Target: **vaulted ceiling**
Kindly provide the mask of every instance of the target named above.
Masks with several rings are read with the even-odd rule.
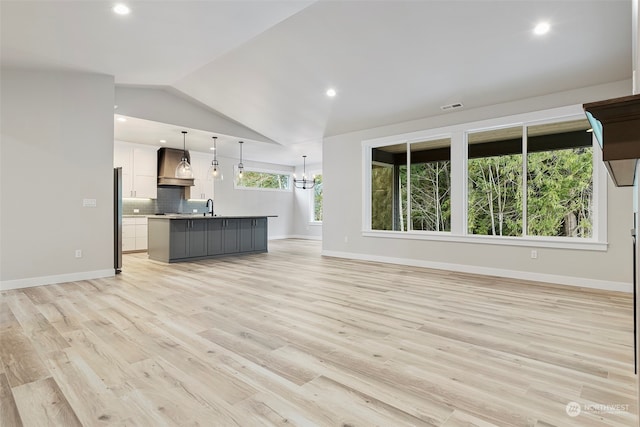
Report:
[[[1,57],[3,66],[73,69],[114,75],[117,85],[157,86],[175,90],[285,147],[320,143],[325,136],[442,114],[441,106],[459,101],[467,109],[631,78],[631,0],[589,1],[199,1],[128,1],[132,13],[122,17],[112,13],[113,1],[1,1]],[[536,22],[548,21],[552,30],[542,37],[531,32]],[[338,92],[334,98],[327,97],[325,93],[330,86]]]

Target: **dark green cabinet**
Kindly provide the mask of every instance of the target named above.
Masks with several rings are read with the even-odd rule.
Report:
[[[207,256],[206,226],[206,221],[201,219],[195,220],[187,219],[171,220],[170,233],[169,258],[176,259]]]
[[[238,228],[239,220],[234,218],[214,219],[208,221],[207,238],[208,251],[207,254],[211,256],[236,253],[240,251],[238,239]]]
[[[206,235],[207,225],[207,221],[203,219],[197,220],[191,220],[191,227],[189,231],[189,257],[201,257],[207,255],[207,244]]]
[[[242,218],[240,222],[239,236],[240,252],[252,252],[267,251],[267,218]]]
[[[170,222],[169,255],[171,259],[179,259],[188,257],[188,245],[189,247],[188,238],[188,228],[189,220],[175,220]]]
[[[148,226],[149,258],[159,261],[168,262],[183,261],[236,254],[262,252],[267,252],[267,217],[202,217],[192,218],[149,217]]]

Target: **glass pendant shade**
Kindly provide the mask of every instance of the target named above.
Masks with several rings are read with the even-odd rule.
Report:
[[[188,161],[186,153],[186,135],[187,131],[182,131],[183,137],[183,156],[180,162],[177,166],[175,172],[175,178],[189,179],[193,178],[193,173],[192,168]]]
[[[214,161],[209,168],[208,173],[208,178],[217,181],[222,181],[224,178],[222,173],[217,162],[218,161]]]
[[[209,167],[207,175],[209,180],[219,181],[223,181],[223,175],[219,167],[219,163],[217,159],[217,137],[213,136],[214,144],[213,148],[214,152],[214,157],[212,161],[211,166]]]
[[[181,161],[176,168],[175,175],[176,178],[180,178],[187,179],[193,178],[193,174],[191,166],[188,162],[186,158],[187,157],[183,157]]]
[[[243,141],[239,141],[240,149],[240,162],[239,162],[237,167],[238,171],[238,178],[242,179],[243,177],[244,166],[242,160],[242,147]]]

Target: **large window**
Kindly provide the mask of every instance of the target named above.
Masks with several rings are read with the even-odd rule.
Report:
[[[522,236],[522,126],[511,128],[469,133],[468,141],[468,217],[467,222],[469,234],[509,236]]]
[[[246,189],[254,189],[287,191],[291,189],[291,176],[289,173],[249,169],[245,167],[242,178],[236,172],[235,177],[235,188]]]
[[[373,230],[388,230],[405,231],[410,230],[433,231],[451,231],[451,185],[450,138],[432,140],[399,144],[374,148],[372,152],[371,177],[371,222]]]
[[[468,233],[473,234],[511,236],[582,237],[587,238],[592,236],[593,167],[592,142],[588,121],[584,119],[564,122],[515,127],[468,133]],[[527,132],[526,144],[523,138],[523,130]],[[522,159],[526,152],[526,164]],[[526,184],[526,195],[522,190]]]
[[[527,217],[527,234],[534,236],[556,236],[590,238],[593,231],[593,154],[591,133],[587,132],[589,125],[587,119],[560,123],[529,126],[527,130]]]
[[[403,202],[402,197],[403,191],[406,187],[406,179],[405,184],[401,184],[401,168],[404,169],[406,178],[406,144],[397,144],[373,149],[372,156],[371,191],[371,229],[376,230],[396,230],[405,231],[406,216],[401,215]],[[403,154],[405,161],[401,161]]]
[[[438,129],[420,138],[420,132],[406,135],[406,143],[401,136],[364,142],[365,154],[368,164],[364,211],[365,231],[394,231],[411,238],[422,238],[420,232],[440,240],[455,239],[526,245],[518,241],[554,246],[600,249],[606,240],[606,178],[593,168],[600,163],[600,151],[595,151],[588,121],[574,110],[560,119],[541,119],[544,114],[531,114],[535,121],[515,121],[527,115],[514,116],[510,125],[501,126],[497,120]],[[447,137],[427,136],[448,133]],[[391,237],[396,233],[379,234]]]
[[[315,177],[316,183],[313,190],[312,209],[312,222],[322,222],[323,216],[323,189],[322,174],[316,174]]]
[[[450,138],[410,144],[411,155],[410,180],[410,196],[409,203],[411,222],[411,229],[416,230],[441,231],[451,231],[451,203],[450,199],[451,185]]]

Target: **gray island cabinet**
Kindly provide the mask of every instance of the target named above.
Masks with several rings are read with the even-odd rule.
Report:
[[[171,215],[150,216],[148,222],[148,254],[150,259],[165,262],[176,262],[238,254],[267,252],[267,217],[215,217]]]

